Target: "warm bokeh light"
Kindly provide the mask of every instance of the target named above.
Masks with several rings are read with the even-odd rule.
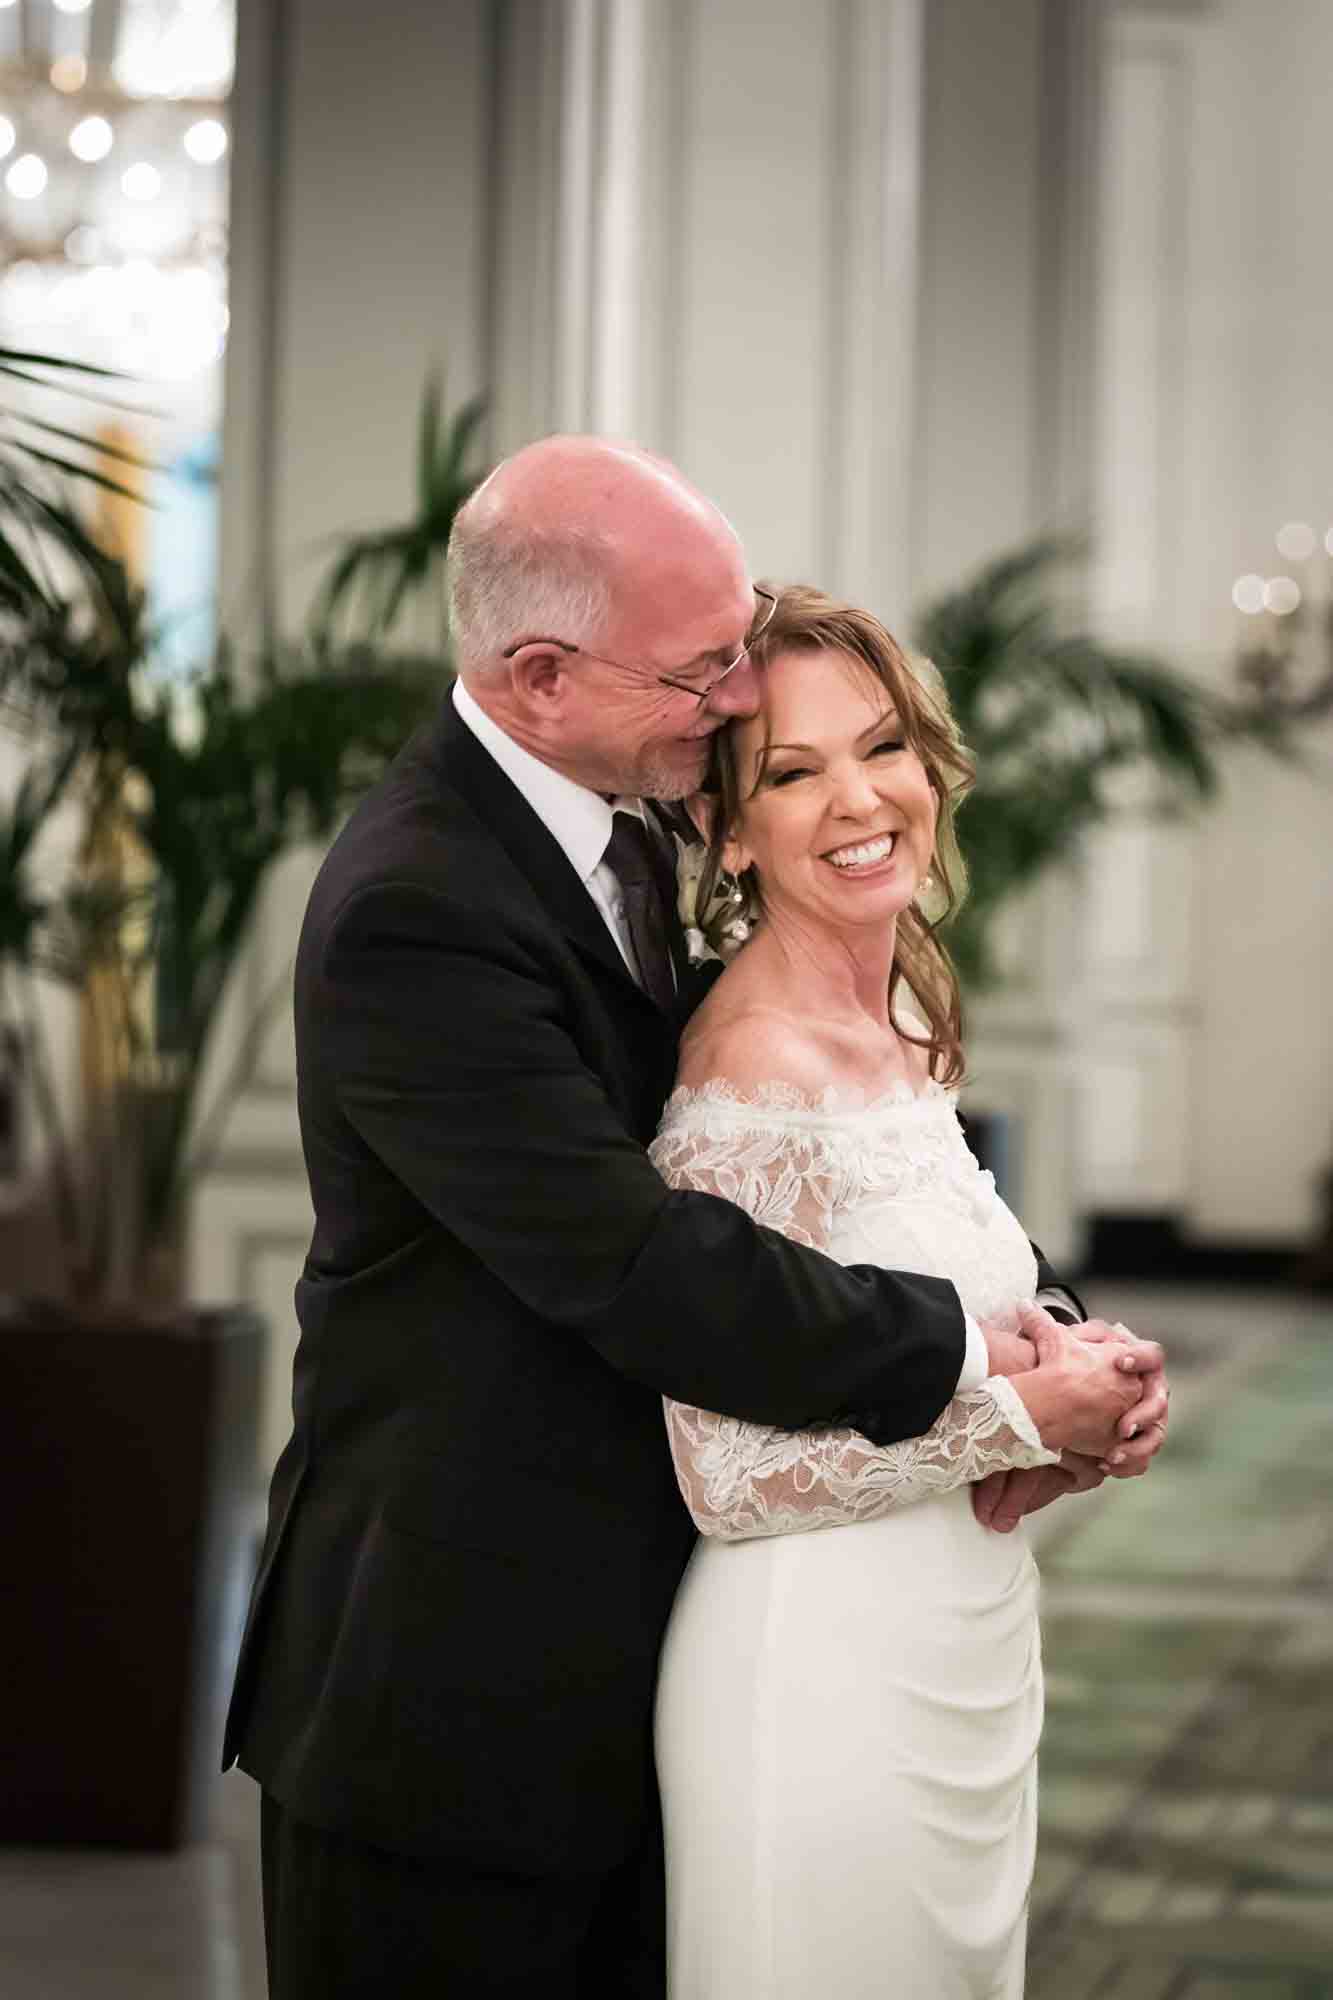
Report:
[[[34,153],[25,153],[14,161],[6,173],[5,180],[6,187],[15,198],[23,200],[33,199],[42,194],[46,187],[48,179],[48,170],[41,158]]]
[[[104,158],[111,149],[114,142],[114,131],[108,120],[100,116],[91,116],[80,121],[72,130],[69,137],[70,149],[80,160],[91,163]]]
[[[1231,594],[1233,603],[1238,610],[1248,615],[1255,615],[1264,609],[1265,597],[1265,580],[1253,573],[1240,576],[1233,585]]]
[[[216,119],[203,119],[191,125],[184,134],[183,141],[184,149],[191,159],[201,164],[211,164],[221,159],[228,147],[228,135],[225,127]]]
[[[1278,576],[1268,580],[1264,589],[1264,604],[1266,609],[1278,616],[1285,616],[1295,611],[1301,601],[1301,590],[1295,580],[1284,576]]]
[[[1313,529],[1305,522],[1287,522],[1278,532],[1275,538],[1278,551],[1289,561],[1304,561],[1313,554],[1316,544],[1316,537]]]
[[[82,55],[69,54],[56,58],[50,66],[50,80],[54,88],[67,94],[79,91],[87,81],[88,69],[87,61]]]

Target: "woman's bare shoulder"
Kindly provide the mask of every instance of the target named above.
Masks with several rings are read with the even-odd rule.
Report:
[[[681,1048],[677,1084],[693,1089],[719,1079],[742,1091],[756,1090],[773,1083],[784,1083],[811,1095],[820,1093],[835,1079],[828,1049],[808,1027],[773,1008],[747,1004],[713,1012],[703,1008],[687,1030]]]

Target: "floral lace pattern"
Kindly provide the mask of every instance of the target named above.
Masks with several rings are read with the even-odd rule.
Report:
[[[672,1093],[650,1155],[669,1185],[717,1194],[745,1208],[756,1220],[845,1264],[864,1262],[951,1278],[966,1309],[981,1319],[1011,1316],[1017,1300],[1034,1293],[1037,1273],[1028,1240],[965,1145],[950,1092],[933,1083],[917,1094],[905,1083],[868,1099],[831,1089],[813,1096],[778,1081],[744,1094],[720,1078]],[[924,1437],[878,1448],[852,1430],[790,1433],[671,1403],[664,1406],[680,1490],[701,1532],[730,1540],[859,1522],[976,1480],[995,1470],[1055,1463],[1059,1455],[1045,1450],[1020,1398],[1004,1378],[991,1378],[978,1389],[955,1397]]]

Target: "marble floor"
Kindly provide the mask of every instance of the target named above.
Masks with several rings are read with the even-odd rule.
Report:
[[[1149,1477],[1049,1511],[1034,1524],[1043,1569],[1049,1706],[1042,1769],[1042,1839],[1033,1904],[1028,2000],[1333,2000],[1333,1302],[1266,1294],[1119,1287],[1091,1301],[1168,1342],[1177,1386],[1170,1450]],[[0,1849],[0,1995],[3,2000],[264,2000],[253,1786],[235,1773],[217,1780],[208,1842],[173,1856]]]

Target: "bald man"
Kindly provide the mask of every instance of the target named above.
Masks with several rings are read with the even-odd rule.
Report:
[[[317,1223],[298,1291],[293,1434],[273,1478],[268,1531],[233,1699],[226,1751],[263,1785],[263,1890],[274,1999],[663,1992],[660,1831],[650,1754],[656,1652],[694,1534],[672,1474],[660,1396],[781,1427],[848,1423],[885,1445],[926,1430],[956,1391],[987,1372],[951,1284],[924,1276],[837,1267],[708,1195],[668,1192],[645,1155],[674,1073],[680,1027],[703,990],[674,923],[666,841],[642,799],[681,800],[700,784],[713,731],[758,702],[745,642],[757,605],[741,547],[725,519],[670,466],[630,447],[557,437],[502,464],[459,514],[449,556],[457,680],[451,696],[353,816],[320,870],[303,928],[295,976],[299,1113]]]

